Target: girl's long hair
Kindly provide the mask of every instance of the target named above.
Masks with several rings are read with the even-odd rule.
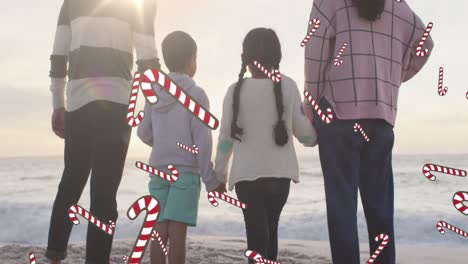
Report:
[[[235,86],[233,97],[233,116],[231,126],[231,137],[240,141],[244,130],[237,125],[238,117],[239,113],[240,95],[245,73],[247,72],[247,66],[255,61],[257,61],[267,69],[272,70],[279,70],[279,65],[282,57],[280,41],[277,35],[272,29],[261,28],[257,28],[250,31],[245,38],[243,44],[243,50],[241,70],[238,76],[238,80]],[[274,86],[272,91],[275,96],[275,101],[277,112],[277,122],[274,128],[274,135],[275,143],[280,146],[284,146],[288,141],[288,135],[285,123],[283,119],[284,110],[283,97],[281,82],[277,82]]]
[[[386,0],[353,0],[353,2],[357,5],[359,13],[359,16],[371,21],[375,21],[375,20],[379,19],[384,10]]]

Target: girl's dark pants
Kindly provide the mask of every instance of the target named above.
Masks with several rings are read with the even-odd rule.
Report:
[[[61,260],[66,257],[67,245],[73,225],[67,212],[71,205],[77,204],[91,172],[90,185],[91,204],[89,210],[92,215],[107,224],[109,220],[116,221],[118,216],[117,209],[116,195],[121,179],[129,143],[131,130],[126,121],[127,109],[126,105],[103,101],[97,101],[86,105],[78,110],[65,113],[65,145],[64,158],[65,166],[52,212],[46,257],[53,260]],[[87,233],[86,254],[86,264],[108,264],[111,250],[113,237],[99,229],[94,224],[89,224]],[[87,224],[86,220],[78,215],[81,225]]]
[[[369,248],[372,255],[382,241],[375,242],[375,237],[383,232],[390,236],[390,242],[374,263],[395,264],[394,207],[394,191],[392,165],[392,150],[394,142],[393,127],[383,120],[338,120],[335,115],[333,122],[327,125],[315,114],[314,122],[319,138],[319,154],[324,177],[329,233],[333,264],[360,264],[360,256],[357,223],[357,212],[358,190],[359,190],[367,224],[370,244]],[[353,128],[355,121],[360,124],[370,139],[370,143],[366,141],[359,131],[356,133]],[[330,105],[323,98],[320,103],[321,110],[326,109]]]
[[[265,258],[271,260],[277,260],[278,250],[278,224],[282,210],[288,198],[290,186],[290,179],[282,178],[261,178],[254,181],[243,181],[236,184],[235,188],[238,199],[246,204],[247,208],[243,210],[245,224],[246,228],[248,249],[256,251]],[[249,259],[250,264],[255,262]]]

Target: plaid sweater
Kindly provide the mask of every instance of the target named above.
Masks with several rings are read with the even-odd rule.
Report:
[[[54,109],[64,107],[64,91],[66,85],[67,111],[73,111],[93,101],[104,100],[123,104],[127,104],[129,99],[131,86],[133,61],[133,50],[136,49],[137,61],[140,71],[150,68],[160,68],[154,38],[154,21],[156,9],[156,0],[144,0],[140,10],[133,0],[78,0],[64,0],[59,17],[51,61],[50,75]],[[68,85],[66,79],[68,73]]]
[[[411,9],[405,0],[400,3],[393,0],[386,0],[385,9],[380,18],[373,22],[359,17],[357,8],[351,0],[314,0],[310,19],[319,18],[322,24],[305,48],[305,88],[318,100],[324,97],[332,106],[335,114],[340,119],[382,119],[394,126],[396,117],[399,88],[403,82],[407,81],[420,71],[429,58],[430,53],[424,57],[416,57],[416,48],[424,32],[426,26]],[[333,64],[334,59],[345,42],[349,44],[341,57],[343,63],[340,67]],[[423,48],[433,49],[433,40],[429,36]],[[312,106],[308,103],[303,103],[307,111],[313,111]],[[312,29],[313,25],[309,25],[308,31]]]

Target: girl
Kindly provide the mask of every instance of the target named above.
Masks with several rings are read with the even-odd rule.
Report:
[[[246,228],[248,248],[257,251],[265,258],[271,260],[277,260],[278,242],[277,233],[279,220],[282,209],[287,200],[291,181],[298,182],[298,164],[292,139],[289,136],[293,134],[304,144],[310,146],[316,145],[317,137],[314,129],[301,110],[301,98],[296,83],[291,79],[283,75],[281,82],[275,83],[253,65],[255,60],[271,71],[278,70],[282,56],[279,39],[273,30],[264,28],[257,28],[248,33],[243,43],[242,64],[238,81],[229,88],[224,100],[221,126],[216,159],[215,172],[219,181],[226,184],[227,178],[227,166],[232,153],[234,153],[228,188],[232,190],[234,186],[239,200],[247,204],[247,208],[243,211]],[[243,78],[248,68],[253,78]]]

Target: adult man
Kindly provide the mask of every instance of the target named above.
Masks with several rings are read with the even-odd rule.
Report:
[[[154,20],[156,9],[155,0],[140,1],[141,6],[137,6],[137,2],[129,0],[108,1],[102,0],[83,0],[77,1],[65,0],[60,13],[51,62],[51,88],[53,99],[52,129],[57,136],[65,139],[65,149],[64,156],[65,166],[53,208],[46,256],[51,262],[56,264],[65,259],[67,246],[72,227],[68,214],[69,207],[78,202],[92,170],[90,184],[91,200],[90,213],[103,222],[114,221],[118,218],[116,199],[116,195],[121,179],[131,133],[131,128],[126,124],[127,106],[131,88],[133,57],[133,48],[136,49],[139,72],[149,68],[160,68],[154,41]],[[108,263],[113,238],[95,226],[90,224],[87,235],[86,264],[99,264]],[[69,79],[66,89],[66,110],[64,100],[64,90],[66,84],[67,64],[69,65],[68,74]]]

